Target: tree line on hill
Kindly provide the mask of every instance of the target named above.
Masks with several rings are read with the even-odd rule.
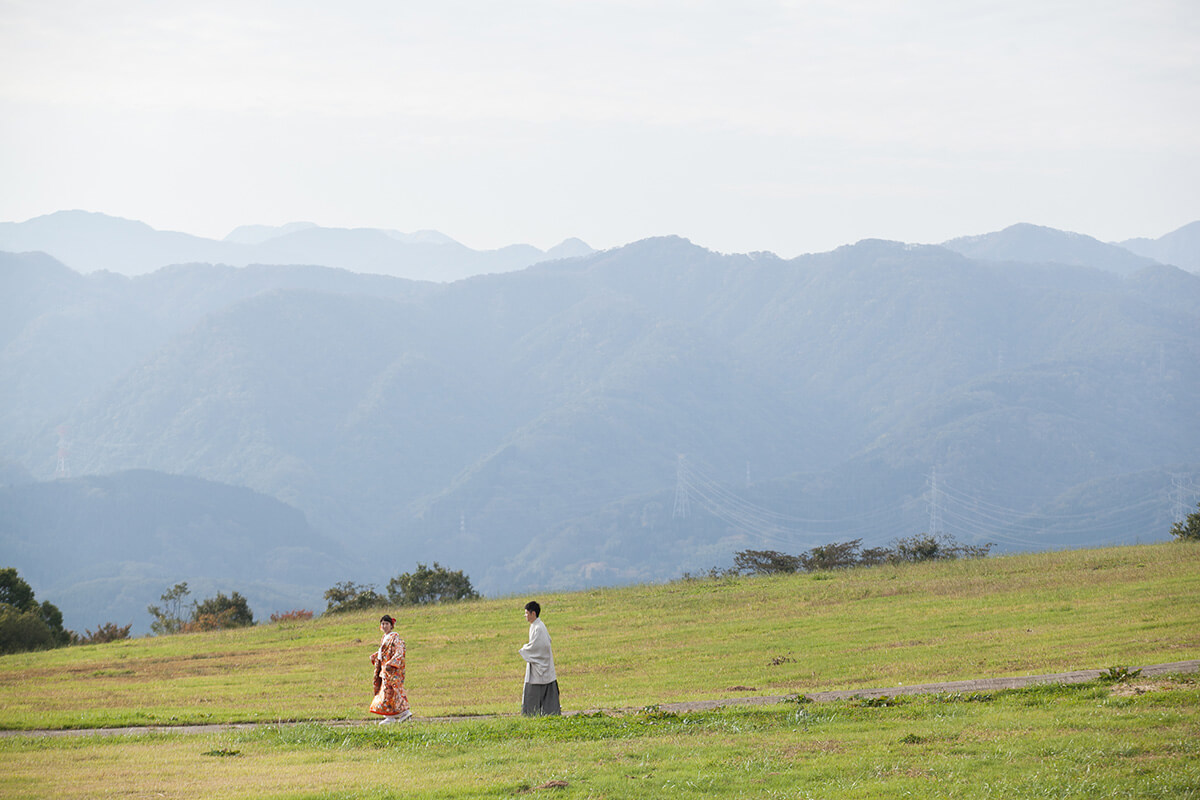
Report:
[[[386,595],[380,594],[371,584],[359,584],[347,581],[336,584],[324,593],[327,604],[326,613],[339,613],[359,610],[391,604],[399,606],[428,604],[478,599],[480,595],[475,591],[468,576],[462,570],[452,571],[434,561],[432,568],[421,562],[413,573],[404,573],[389,580]]]
[[[762,575],[820,571],[886,564],[912,563],[935,560],[949,560],[986,557],[995,544],[967,545],[957,542],[953,536],[924,534],[899,538],[889,547],[861,548],[862,539],[831,543],[815,547],[796,556],[772,550],[743,550],[735,553],[734,566],[723,570],[715,568],[709,574],[716,576],[728,574]],[[1170,533],[1178,541],[1200,541],[1200,503],[1197,510],[1172,526]]]
[[[926,561],[987,557],[994,544],[964,545],[947,535],[922,534],[898,539],[889,547],[862,548],[862,539],[828,543],[796,555],[770,550],[743,550],[735,553],[733,568],[711,569],[707,576],[785,574]],[[38,602],[33,589],[12,566],[0,569],[0,655],[80,644],[97,644],[128,638],[131,627],[108,622],[82,636],[63,627],[62,613],[52,602]],[[419,561],[416,570],[393,577],[387,584],[386,595],[377,591],[373,585],[347,581],[336,584],[323,594],[327,602],[325,613],[343,613],[387,605],[422,605],[480,599],[464,570],[451,570],[435,561],[431,567]],[[190,591],[186,582],[179,582],[160,597],[161,605],[148,605],[154,635],[165,635],[251,626],[256,622],[246,599],[238,591],[188,603]],[[1173,525],[1170,532],[1176,541],[1200,541],[1200,503],[1195,511]],[[271,622],[312,619],[313,612],[301,609],[271,615]],[[685,572],[684,579],[697,577]]]
[[[981,558],[987,556],[994,544],[974,545],[960,544],[950,535],[921,534],[916,536],[899,538],[889,547],[861,548],[862,539],[831,543],[815,547],[796,556],[771,550],[745,550],[735,553],[733,573],[756,575],[819,571],[885,564],[911,563],[934,560],[952,560],[962,558]]]
[[[416,570],[398,575],[389,581],[386,595],[376,591],[373,585],[347,581],[336,584],[324,593],[327,604],[326,613],[340,613],[387,605],[420,605],[476,599],[480,596],[472,587],[470,579],[462,570],[452,571],[435,561],[431,567],[419,562]],[[154,619],[151,625],[152,632],[161,635],[252,626],[256,623],[245,598],[235,591],[228,597],[219,592],[215,597],[187,605],[189,590],[186,582],[180,582],[161,596],[162,605],[150,605],[147,610]],[[272,615],[271,621],[309,619],[314,615],[311,611],[300,609]]]
[[[120,626],[109,621],[82,636],[64,628],[62,614],[52,602],[37,602],[34,590],[12,567],[0,569],[0,655],[80,644],[98,644],[129,638],[132,625]],[[386,594],[377,593],[373,585],[342,582],[326,591],[327,613],[345,612],[385,605],[420,605],[476,599],[480,597],[463,570],[451,570],[434,561],[432,567],[419,562],[415,571],[399,574],[389,581]],[[227,596],[222,592],[200,601],[190,600],[191,590],[186,581],[176,584],[161,595],[159,604],[147,606],[152,619],[151,628],[152,635],[167,635],[253,626],[257,622],[246,598],[236,590]],[[313,612],[303,609],[271,614],[271,622],[312,619]]]

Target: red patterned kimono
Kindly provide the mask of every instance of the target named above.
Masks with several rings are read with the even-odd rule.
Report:
[[[371,658],[372,664],[381,664],[382,687],[374,698],[369,710],[373,713],[386,716],[401,715],[409,710],[409,703],[404,686],[405,674],[405,644],[397,632],[393,631],[383,636],[379,650]]]

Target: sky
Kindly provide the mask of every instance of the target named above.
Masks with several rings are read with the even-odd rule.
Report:
[[[0,0],[0,221],[18,222],[59,210],[82,209],[142,221],[156,228],[221,239],[238,225],[307,221],[327,226],[439,231],[477,250],[524,242],[545,249],[574,236],[601,250],[652,236],[677,235],[719,252],[770,251],[787,258],[872,238],[933,243],[1028,222],[1116,241],[1139,236],[1155,238],[1200,218],[1200,3],[1195,0],[737,0],[378,1],[148,0]]]

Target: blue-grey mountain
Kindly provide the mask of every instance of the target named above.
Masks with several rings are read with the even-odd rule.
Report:
[[[1011,228],[1005,246],[973,258],[946,247],[871,241],[786,261],[767,254],[722,256],[673,237],[451,283],[418,282],[317,267],[180,265],[137,277],[79,273],[42,254],[0,255],[0,438],[11,503],[41,491],[61,468],[76,476],[190,475],[201,494],[239,486],[298,511],[314,538],[312,570],[288,567],[274,608],[254,607],[259,617],[307,603],[320,589],[342,580],[377,583],[433,559],[464,571],[487,594],[664,578],[730,563],[736,549],[797,551],[859,537],[867,547],[927,531],[1018,549],[1164,539],[1178,506],[1194,506],[1200,439],[1200,276],[1154,262],[1119,258],[1076,236],[1077,253],[1038,229],[1032,239],[1057,241],[1052,250],[1015,246]],[[168,574],[146,603],[179,579],[216,585],[226,577],[197,551],[195,571]],[[116,539],[114,562],[137,561],[145,539]],[[50,577],[13,563],[45,597]],[[64,602],[69,628],[99,624]],[[37,546],[37,528],[21,528],[4,540]],[[259,539],[249,523],[226,521],[249,542]]]
[[[1161,263],[1173,265],[1194,272],[1200,272],[1200,221],[1195,221],[1157,239],[1137,238],[1121,242],[1120,246],[1136,254],[1153,259]]]
[[[569,239],[545,252],[529,245],[516,245],[489,251],[475,251],[433,230],[408,234],[390,230],[324,228],[311,223],[296,223],[278,227],[242,226],[220,241],[177,232],[155,230],[144,223],[84,211],[62,211],[21,222],[0,222],[0,251],[17,252],[35,251],[47,253],[84,273],[102,270],[130,276],[146,274],[168,265],[197,262],[242,266],[253,264],[285,265],[316,264],[354,271],[441,282],[479,274],[513,271],[543,261],[589,254],[594,250],[578,239]]]

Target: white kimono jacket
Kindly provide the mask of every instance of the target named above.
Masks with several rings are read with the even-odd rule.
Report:
[[[534,684],[548,684],[556,681],[556,676],[551,645],[551,640],[546,627],[540,618],[534,620],[529,629],[529,642],[520,648],[519,653],[527,663],[525,677],[525,683]]]

